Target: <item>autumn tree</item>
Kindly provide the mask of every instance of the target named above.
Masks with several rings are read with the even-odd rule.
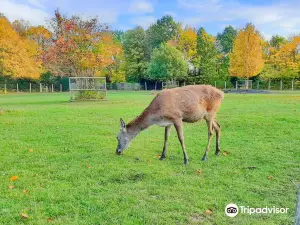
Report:
[[[264,79],[271,79],[296,78],[300,76],[300,36],[295,36],[288,40],[284,40],[284,42],[282,38],[271,39],[268,54],[266,58],[266,64],[260,77]]]
[[[47,50],[43,56],[43,61],[49,70],[57,74],[69,74],[73,76],[95,76],[98,71],[113,63],[114,59],[114,56],[120,54],[122,50],[119,44],[115,44],[113,34],[104,25],[100,24],[97,17],[88,20],[84,20],[77,16],[68,17],[64,16],[57,10],[54,17],[50,22],[51,29],[54,33],[54,44]]]
[[[215,45],[215,41],[214,37],[213,37],[207,33],[203,27],[202,27],[198,30],[197,37],[197,50],[198,58],[199,58],[197,63],[198,71],[199,71],[196,77],[195,78],[197,82],[208,83],[212,82],[214,80],[212,79],[216,77],[216,59],[217,53]]]
[[[29,22],[30,21],[26,21],[22,19],[21,20],[17,20],[13,21],[12,26],[15,31],[23,38],[27,37],[27,34],[28,30],[31,26]]]
[[[125,63],[124,68],[126,76],[126,80],[131,81],[138,82],[146,77],[146,72],[148,67],[148,63],[150,60],[150,50],[147,44],[146,39],[146,33],[142,27],[136,27],[135,29],[129,30],[124,34],[123,41],[124,57]]]
[[[33,41],[29,40],[24,37],[21,37],[19,33],[15,31],[13,27],[7,19],[3,15],[0,18],[0,72],[3,75],[9,75],[13,77],[39,78],[41,70],[41,63],[38,59],[38,48],[37,44]]]
[[[113,61],[111,64],[104,68],[105,69],[101,72],[106,76],[108,82],[124,82],[125,80],[124,60],[124,52],[122,51],[117,54],[113,55]],[[122,31],[114,31],[113,34],[113,40],[114,45],[118,45],[120,49],[121,48],[123,47],[122,45],[124,36],[124,32]]]
[[[193,61],[196,58],[197,54],[197,34],[195,28],[190,27],[186,26],[184,29],[180,26],[178,29],[178,36],[175,38],[169,41],[168,42],[169,45],[175,47],[183,53],[184,55],[185,60],[189,61]]]
[[[249,79],[251,77],[258,75],[262,71],[264,64],[263,54],[262,47],[262,38],[259,33],[252,24],[247,24],[245,28],[239,31],[236,38],[234,42],[233,51],[230,55],[230,67],[229,71],[232,76],[240,77]]]
[[[188,66],[187,62],[183,59],[183,55],[180,51],[173,47],[167,44],[163,43],[162,43],[160,47],[155,49],[154,49],[150,65],[149,64],[148,75],[150,80],[158,81],[177,80],[184,80],[187,75]]]
[[[42,51],[44,51],[51,46],[53,42],[52,41],[53,34],[46,28],[43,26],[31,26],[27,31],[26,33],[26,37],[31,40],[35,41],[40,47]]]
[[[155,24],[153,24],[148,28],[147,33],[147,41],[151,49],[158,48],[161,44],[166,42],[172,39],[177,35],[178,31],[178,26],[177,24],[172,17],[172,16],[167,15],[160,18],[162,19],[157,20]]]

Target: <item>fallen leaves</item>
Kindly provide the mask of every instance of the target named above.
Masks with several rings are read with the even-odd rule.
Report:
[[[203,172],[199,169],[197,170],[196,171],[197,174],[201,174]]]
[[[14,189],[15,188],[14,185],[10,185],[9,188],[10,189]]]
[[[32,153],[33,151],[33,149],[29,149],[29,152]]]
[[[271,180],[273,179],[273,176],[268,176],[268,179]]]
[[[161,154],[157,154],[157,155],[152,158],[160,158]]]
[[[21,217],[24,219],[28,219],[29,218],[28,214],[25,213],[21,213]]]
[[[30,190],[24,189],[23,192],[25,194],[27,194],[29,191]]]
[[[204,213],[207,215],[210,215],[214,212],[210,209],[207,209],[207,211],[206,209]]]
[[[14,182],[14,181],[18,180],[19,177],[17,176],[12,176],[11,178],[10,176],[10,181]]]
[[[225,156],[229,155],[229,152],[225,151],[221,154],[223,154]]]

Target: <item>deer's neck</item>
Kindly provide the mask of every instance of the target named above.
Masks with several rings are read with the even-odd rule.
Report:
[[[141,131],[146,129],[150,126],[152,125],[150,118],[150,114],[148,110],[149,109],[145,109],[142,114],[137,117],[128,124],[127,124],[126,128],[128,133],[132,135],[132,137],[134,137],[140,133]]]

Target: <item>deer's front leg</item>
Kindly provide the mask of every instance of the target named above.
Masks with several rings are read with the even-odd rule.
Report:
[[[168,148],[167,144],[168,146],[168,139],[170,134],[171,126],[167,126],[166,128],[165,126],[165,134],[164,139],[165,137],[163,150],[161,155],[160,160],[162,160],[166,158],[167,146]]]
[[[203,161],[207,160],[207,155],[210,148],[210,145],[213,133],[213,127],[212,123],[213,125],[212,121],[207,121],[208,131],[208,141],[207,145],[206,150],[202,159],[202,161]]]
[[[188,156],[185,149],[184,138],[183,131],[183,127],[181,119],[180,121],[176,121],[174,124],[175,127],[177,132],[178,138],[180,142],[184,156],[184,164],[187,165],[188,163]]]
[[[220,139],[221,131],[221,127],[215,119],[213,122],[214,131],[215,129],[216,133],[216,150],[215,154],[218,155],[220,154]]]

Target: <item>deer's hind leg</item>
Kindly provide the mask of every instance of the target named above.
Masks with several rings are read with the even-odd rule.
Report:
[[[166,158],[166,154],[168,146],[168,139],[170,134],[171,126],[172,125],[165,127],[165,134],[164,139],[165,137],[163,150],[161,155],[160,160],[162,160]]]
[[[213,128],[215,129],[216,133],[216,150],[215,154],[218,155],[219,155],[220,151],[220,139],[221,131],[221,127],[217,121],[215,119],[213,122]]]

